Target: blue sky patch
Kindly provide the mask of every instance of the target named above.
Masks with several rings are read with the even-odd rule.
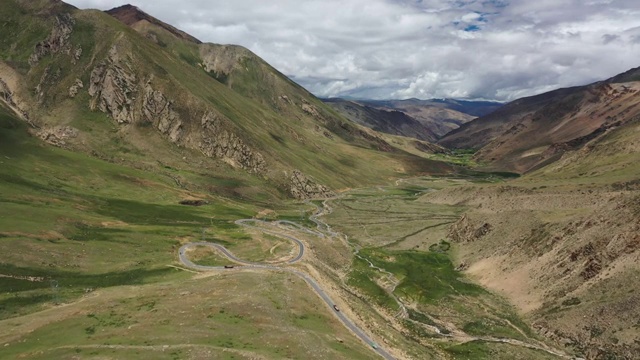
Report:
[[[475,25],[470,25],[463,29],[463,30],[467,32],[476,32],[481,30],[481,28],[479,26]]]

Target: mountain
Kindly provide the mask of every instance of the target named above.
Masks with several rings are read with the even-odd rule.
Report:
[[[30,132],[52,144],[131,166],[155,168],[170,163],[172,167],[199,169],[205,164],[216,168],[217,173],[244,178],[246,173],[284,195],[302,198],[330,194],[332,189],[355,186],[365,182],[377,183],[382,179],[408,173],[450,171],[450,166],[407,153],[385,142],[377,133],[348,121],[251,52],[239,46],[207,44],[131,6],[124,6],[105,12],[76,9],[59,1],[31,1],[3,0],[2,5],[5,24],[2,28],[0,78],[5,103],[32,126]],[[16,27],[24,30],[15,35]]]
[[[466,124],[446,135],[438,143],[446,147],[477,149],[476,160],[487,164],[489,168],[522,173],[532,171],[561,158],[567,151],[580,149],[597,141],[613,129],[623,126],[640,114],[640,83],[638,79],[638,69],[632,69],[626,73],[591,85],[560,89],[539,95],[516,100],[494,112]]]
[[[435,142],[438,138],[436,134],[420,122],[401,111],[393,110],[380,109],[365,105],[360,104],[355,101],[351,101],[334,98],[335,99],[325,99],[324,102],[353,122],[380,132],[396,135],[410,137],[429,142]]]
[[[201,44],[202,42],[194,37],[145,13],[138,8],[128,4],[106,11],[106,13],[111,15],[125,24],[134,28],[143,28],[147,25],[155,26],[167,31],[177,37],[184,40],[197,44]],[[150,33],[149,38],[153,39]]]
[[[428,100],[408,99],[406,100],[363,100],[358,102],[364,105],[380,109],[401,111],[420,122],[426,127],[435,133],[438,139],[453,130],[477,117],[491,113],[501,107],[502,103],[482,101],[469,101],[449,99],[434,99]]]
[[[517,100],[489,115],[476,119],[441,139],[440,144],[451,147],[479,149],[474,157],[488,169],[521,172],[525,175],[506,184],[464,186],[427,195],[422,200],[432,204],[464,204],[468,210],[449,230],[448,237],[459,246],[459,261],[468,268],[467,273],[485,286],[506,296],[532,324],[538,334],[562,344],[585,359],[632,359],[637,357],[640,347],[633,334],[637,334],[640,298],[635,290],[640,284],[637,274],[640,249],[640,161],[640,67],[606,80],[585,86],[563,89]]]
[[[538,334],[561,344],[584,359],[635,359],[640,350],[637,339],[640,304],[638,268],[640,252],[640,128],[640,116],[621,103],[611,102],[611,107],[626,111],[615,119],[621,125],[611,126],[579,146],[565,148],[560,159],[508,183],[483,185],[462,186],[426,195],[421,200],[435,206],[463,204],[467,209],[462,217],[449,229],[448,238],[457,244],[458,261],[467,268],[466,273],[481,284],[507,297],[530,322]],[[630,90],[634,83],[624,83]],[[605,84],[615,89],[619,84]]]

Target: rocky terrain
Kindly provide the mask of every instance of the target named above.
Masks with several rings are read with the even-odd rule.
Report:
[[[426,196],[420,200],[440,204],[463,204],[470,209],[449,229],[449,238],[460,246],[459,262],[468,268],[467,272],[485,286],[507,296],[532,323],[538,333],[590,359],[622,358],[633,359],[640,351],[637,336],[637,320],[640,316],[640,295],[636,290],[640,284],[637,267],[640,256],[640,191],[635,182],[602,186],[586,186],[567,189],[567,185],[549,186],[542,189],[528,184],[459,188]]]

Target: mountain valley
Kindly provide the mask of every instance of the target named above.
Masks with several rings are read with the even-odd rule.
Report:
[[[591,85],[562,89],[506,103],[457,100],[320,100],[243,46],[207,43],[128,4],[106,11],[78,9],[59,0],[0,0],[0,253],[0,358],[45,359],[374,359],[637,359],[640,347],[640,67]]]

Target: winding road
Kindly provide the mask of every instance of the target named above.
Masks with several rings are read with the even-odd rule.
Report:
[[[241,264],[234,269],[248,268],[255,269],[261,269],[273,271],[283,271],[295,274],[303,279],[325,303],[333,314],[350,330],[359,338],[367,344],[372,347],[375,352],[387,360],[391,360],[396,359],[387,352],[387,351],[380,347],[367,335],[346,316],[341,312],[334,309],[335,303],[316,281],[309,275],[297,269],[280,265],[265,264],[248,261],[238,258],[230,251],[223,246],[219,244],[208,242],[197,242],[183,245],[179,249],[179,259],[181,263],[187,267],[198,270],[206,271],[219,270],[225,270],[225,266],[206,266],[196,264],[189,260],[186,254],[188,249],[200,246],[205,246],[215,249],[234,262]],[[278,221],[270,222],[254,219],[242,219],[234,222],[238,225],[258,230],[268,234],[289,240],[297,244],[299,249],[298,254],[284,263],[286,265],[293,264],[301,260],[305,253],[305,245],[301,240],[292,236],[265,229],[252,224],[266,224],[264,225],[281,224],[290,225],[295,227],[299,230],[312,234],[322,238],[327,237],[322,232],[308,229],[296,223],[288,221]],[[317,224],[319,230],[324,226],[330,234],[334,233],[326,224],[322,224],[317,218],[320,208],[317,212],[311,216],[313,222]]]

